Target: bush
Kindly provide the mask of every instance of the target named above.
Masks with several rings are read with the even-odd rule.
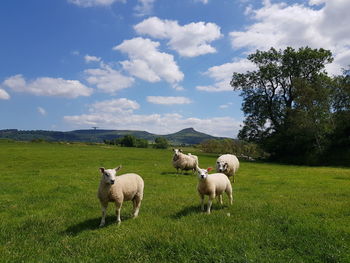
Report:
[[[201,150],[207,153],[215,153],[220,154],[229,153],[234,154],[238,157],[249,160],[256,159],[266,159],[269,155],[261,149],[257,144],[245,142],[245,141],[229,139],[225,139],[217,140],[213,139],[202,142],[199,146]]]
[[[136,141],[136,147],[139,148],[148,148],[148,141],[145,139],[141,139],[137,138]]]
[[[136,137],[131,135],[125,135],[120,141],[120,145],[123,147],[136,147]]]
[[[159,149],[167,149],[169,145],[168,141],[164,138],[162,137],[158,137],[156,138],[155,139],[155,144],[153,146],[154,148]]]

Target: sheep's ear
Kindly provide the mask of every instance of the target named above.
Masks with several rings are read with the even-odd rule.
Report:
[[[114,171],[118,172],[122,167],[122,165],[120,165],[114,169],[116,170]]]
[[[104,167],[100,167],[99,169],[102,174],[104,173],[105,169]]]
[[[213,168],[212,167],[208,167],[207,170],[207,172],[210,172]]]
[[[180,150],[178,151],[182,153],[183,152],[182,149],[178,149]]]

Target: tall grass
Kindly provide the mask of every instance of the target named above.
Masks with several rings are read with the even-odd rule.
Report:
[[[0,262],[7,262],[290,262],[350,262],[350,169],[317,167],[308,167],[242,162],[234,187],[234,205],[229,207],[225,196],[223,208],[215,202],[211,216],[201,213],[196,189],[197,179],[193,174],[177,175],[171,165],[172,152],[168,150],[125,148],[99,145],[34,143],[7,142],[0,141]],[[132,203],[124,203],[122,210],[122,225],[116,225],[115,209],[113,204],[109,205],[106,228],[98,228],[100,217],[100,208],[96,193],[100,176],[98,170],[100,166],[110,168],[123,164],[122,172],[137,172],[145,179],[145,194],[138,219],[131,219]],[[217,155],[198,153],[201,167],[214,166]]]

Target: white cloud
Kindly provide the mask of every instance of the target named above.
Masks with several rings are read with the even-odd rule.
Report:
[[[136,7],[135,8],[136,14],[137,16],[141,16],[150,15],[152,13],[153,9],[153,5],[155,1],[156,0],[138,0],[138,3]]]
[[[10,99],[10,95],[3,89],[0,88],[0,99],[6,100]]]
[[[124,113],[122,114],[128,113],[132,113],[134,110],[139,109],[140,105],[135,101],[129,100],[125,98],[121,98],[119,99],[114,99],[97,102],[91,105],[90,106],[89,111],[93,113],[95,112],[114,113]]]
[[[168,45],[172,49],[177,51],[181,56],[192,57],[210,53],[215,53],[217,50],[208,43],[218,39],[222,36],[220,32],[220,27],[213,23],[206,23],[202,22],[192,23],[182,26],[179,25],[177,21],[169,20],[162,20],[156,17],[151,17],[134,26],[134,28],[138,34],[148,35],[154,38],[163,39],[169,39]]]
[[[246,73],[244,72],[250,71],[255,69],[255,65],[246,59],[240,59],[234,61],[230,63],[226,63],[222,65],[209,68],[204,74],[211,78],[216,82],[212,85],[206,86],[197,86],[196,89],[202,91],[213,92],[232,91],[232,87],[230,85],[230,80],[231,82],[233,72]]]
[[[230,106],[234,104],[232,103],[228,103],[226,104],[220,105],[219,108],[222,109],[226,109],[230,107]]]
[[[44,116],[48,114],[47,113],[45,109],[41,107],[37,107],[37,110],[40,114]]]
[[[176,97],[168,96],[170,97],[156,96],[148,96],[147,99],[148,102],[156,104],[168,105],[181,104],[189,104],[193,102],[188,98],[184,97]]]
[[[39,96],[55,96],[60,97],[75,98],[79,96],[90,96],[92,93],[92,89],[87,87],[78,81],[76,80],[66,80],[61,78],[57,78],[41,77],[34,80],[28,82],[24,79],[22,75],[18,74],[19,75],[12,76],[8,78],[3,82],[3,86],[10,88],[14,91],[19,92],[24,92],[32,94]]]
[[[101,68],[92,69],[88,69],[84,71],[86,75],[86,79],[88,83],[95,85],[100,90],[106,93],[114,94],[118,91],[132,86],[135,80],[131,77],[128,77],[106,65],[101,65]]]
[[[158,82],[163,80],[174,85],[181,81],[184,77],[184,74],[179,69],[172,55],[158,51],[159,43],[146,39],[138,37],[130,40],[125,40],[119,45],[113,48],[129,55],[129,60],[120,62],[125,70],[126,70],[132,75],[149,82]]]
[[[99,57],[87,55],[86,54],[84,58],[86,63],[95,62],[100,62],[101,60],[101,58]]]
[[[311,5],[318,5],[326,2],[328,0],[310,0],[309,3]]]
[[[185,117],[177,113],[165,114],[153,114],[147,115],[135,114],[134,111],[140,108],[137,102],[123,98],[119,99],[99,102],[90,105],[89,109],[90,113],[86,114],[69,116],[65,116],[64,120],[76,128],[80,128],[94,126],[102,127],[108,129],[120,129],[143,130],[157,134],[166,134],[176,132],[184,128],[193,127],[197,130],[216,136],[220,136],[235,137],[240,128],[241,122],[229,117],[217,117],[202,119],[201,118]]]
[[[68,0],[68,2],[76,5],[82,7],[86,7],[103,6],[109,6],[116,2],[126,2],[126,0]]]
[[[200,2],[204,4],[208,4],[209,0],[195,0],[195,2]]]
[[[329,73],[338,74],[341,72],[341,68],[348,66],[343,62],[349,61],[350,39],[350,16],[347,14],[350,9],[350,1],[344,0],[310,0],[308,4],[313,5],[325,4],[315,9],[313,7],[299,4],[289,5],[282,3],[271,4],[268,0],[261,9],[250,9],[249,13],[252,17],[254,23],[248,27],[243,31],[235,31],[230,33],[233,48],[244,48],[251,52],[257,49],[266,50],[271,47],[280,48],[291,46],[296,48],[304,46],[309,46],[313,48],[324,48],[332,51],[335,58],[333,65],[326,66]]]

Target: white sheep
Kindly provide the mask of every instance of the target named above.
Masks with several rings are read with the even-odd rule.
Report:
[[[229,200],[231,206],[233,201],[232,192],[232,187],[230,181],[226,175],[222,173],[208,174],[211,168],[206,169],[202,169],[197,167],[198,178],[198,182],[197,189],[201,199],[201,210],[204,211],[204,196],[207,195],[209,196],[207,207],[207,213],[210,214],[212,204],[212,200],[218,196],[220,204],[223,204],[222,200],[222,196],[223,192],[227,193]]]
[[[190,153],[187,154],[187,155],[195,159],[197,163],[197,165],[199,165],[198,156],[194,155],[193,155]]]
[[[182,174],[183,169],[184,170],[192,170],[193,172],[196,170],[196,166],[198,166],[198,157],[194,155],[187,155],[183,153],[181,149],[173,149],[174,153],[174,155],[172,161],[173,167],[177,169],[177,174],[179,169],[180,169]]]
[[[114,202],[116,206],[117,223],[119,224],[121,222],[120,215],[121,207],[124,201],[133,201],[133,217],[137,217],[139,212],[140,206],[143,198],[144,182],[142,178],[138,175],[134,173],[130,173],[117,176],[116,177],[116,173],[121,169],[121,165],[116,168],[112,169],[99,168],[102,175],[99,186],[97,195],[100,201],[102,210],[102,218],[100,223],[100,227],[104,226],[105,222],[106,212],[107,207],[109,202]]]
[[[235,173],[238,171],[239,167],[239,161],[235,155],[229,154],[225,154],[218,157],[218,158],[216,162],[216,171],[220,173],[224,173],[226,176],[231,177],[232,175],[233,184],[235,181]]]

